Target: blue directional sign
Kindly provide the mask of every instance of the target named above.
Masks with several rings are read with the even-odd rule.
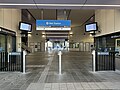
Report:
[[[60,27],[64,27],[65,26],[70,27],[71,25],[71,20],[36,20],[36,25],[39,26],[48,26],[55,27],[53,26],[57,27],[56,26]]]

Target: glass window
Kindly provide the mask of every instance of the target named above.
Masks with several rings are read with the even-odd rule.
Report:
[[[79,48],[79,43],[73,42],[75,43],[70,43],[69,47],[72,48]]]
[[[7,38],[7,51],[10,52],[12,51],[12,36],[8,35]]]
[[[0,52],[5,52],[5,35],[1,35],[0,33]]]

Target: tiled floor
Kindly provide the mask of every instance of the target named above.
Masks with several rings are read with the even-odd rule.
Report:
[[[1,72],[0,75],[0,90],[90,90],[120,90],[120,70],[119,72],[120,67],[119,62],[120,64],[120,59],[118,58],[116,58],[116,66],[118,70],[114,71],[104,72],[106,71],[98,72],[92,72],[92,57],[91,53],[85,52],[63,52],[62,59],[62,75],[59,75],[58,72],[58,57],[57,52],[53,52],[49,53],[45,52],[39,52],[41,53],[36,53],[27,55],[27,64],[26,68],[27,70],[26,74],[23,74],[19,72],[5,72],[7,73]]]
[[[27,90],[109,90],[107,89],[111,90],[115,89],[120,90],[120,82],[113,82],[115,83],[109,82],[82,82],[78,83],[43,83],[45,84],[41,83],[43,84],[39,83],[31,83],[31,84]],[[42,84],[43,86],[44,89],[41,88]]]

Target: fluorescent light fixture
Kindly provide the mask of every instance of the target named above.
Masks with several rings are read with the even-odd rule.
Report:
[[[58,33],[54,32],[54,33],[49,32],[45,34],[61,34],[59,35],[64,34],[62,35],[67,34],[69,33]]]
[[[36,27],[36,30],[71,30],[71,28],[67,27],[69,28],[65,27],[67,28],[61,27],[55,27],[57,28],[53,27],[49,27],[51,28],[47,27],[43,28],[45,27]]]
[[[72,37],[72,35],[69,36]]]
[[[42,32],[43,36],[45,33],[46,32]]]
[[[73,34],[73,32],[68,33],[71,34]]]
[[[60,6],[61,7],[65,6],[63,7],[76,7],[83,6],[83,4],[22,4],[8,3],[0,3],[0,6],[37,6],[35,5],[40,6],[52,6],[50,7],[54,6],[58,6],[59,7]],[[104,4],[105,5],[99,4],[85,4],[84,7],[86,6],[87,7],[120,7],[120,5],[110,5],[106,4],[108,5]]]
[[[88,35],[91,37],[92,37],[92,34]]]
[[[33,35],[29,34],[28,33],[28,37],[31,37]]]
[[[65,41],[65,39],[49,39],[49,41]]]
[[[60,37],[64,38],[65,37],[69,37],[67,36],[46,36],[49,37]]]
[[[28,32],[28,34],[32,34],[32,32]]]
[[[44,38],[47,36],[43,35],[41,36]]]
[[[88,32],[90,33],[94,33],[94,31],[90,31],[92,32]]]

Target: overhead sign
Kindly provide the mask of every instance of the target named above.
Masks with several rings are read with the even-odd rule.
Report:
[[[36,20],[36,30],[71,30],[71,27],[70,29],[71,25],[71,20]]]
[[[70,27],[71,25],[71,20],[37,20],[36,22],[37,26],[38,26],[51,27],[49,26],[54,27],[58,27],[56,26],[61,27]]]

